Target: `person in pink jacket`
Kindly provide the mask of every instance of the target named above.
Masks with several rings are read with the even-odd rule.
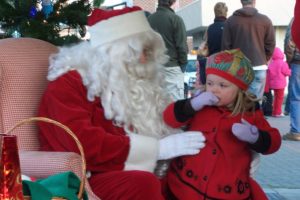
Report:
[[[272,116],[277,117],[283,116],[281,107],[282,107],[283,102],[284,98],[284,90],[287,84],[286,80],[286,76],[290,76],[291,75],[291,71],[287,63],[284,59],[284,55],[280,48],[276,47],[274,51],[270,62],[268,66],[268,70],[269,84],[270,89],[274,90],[274,91],[273,111]]]

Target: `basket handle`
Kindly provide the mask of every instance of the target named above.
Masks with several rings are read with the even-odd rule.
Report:
[[[82,164],[82,179],[80,185],[79,191],[77,195],[78,199],[81,199],[83,194],[85,182],[86,172],[86,162],[84,153],[83,148],[79,140],[75,134],[66,126],[59,122],[48,118],[42,117],[32,117],[30,118],[24,119],[18,122],[11,128],[7,131],[6,130],[5,134],[8,134],[18,127],[23,126],[21,125],[36,121],[40,121],[50,123],[55,125],[65,130],[74,140],[75,141],[80,152]]]

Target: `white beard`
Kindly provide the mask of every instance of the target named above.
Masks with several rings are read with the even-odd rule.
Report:
[[[148,70],[146,73],[142,73],[141,74],[141,69],[156,69],[155,63],[149,63],[145,65],[139,64],[135,66],[130,66],[131,72],[129,72],[123,67],[124,70],[120,70],[119,73],[109,73],[114,74],[118,77],[108,78],[115,81],[112,83],[108,83],[106,88],[101,95],[102,105],[105,111],[105,117],[110,120],[114,121],[116,125],[123,127],[127,133],[134,133],[151,136],[158,137],[169,134],[171,129],[166,126],[163,122],[162,115],[163,111],[170,101],[162,88],[161,84],[162,84],[161,77]],[[143,78],[137,77],[135,71],[139,71],[139,77],[142,74]],[[147,78],[146,74],[149,75]],[[138,69],[140,70],[133,70]]]
[[[58,54],[53,55],[50,59],[50,66],[48,76],[48,80],[53,80],[65,73],[71,70],[77,70],[81,76],[84,84],[88,92],[87,97],[89,101],[94,101],[95,97],[100,97],[102,105],[104,109],[106,119],[113,120],[115,124],[123,128],[128,134],[133,133],[157,137],[159,137],[179,131],[170,128],[164,124],[162,117],[162,113],[165,108],[171,101],[163,89],[164,84],[163,70],[164,68],[162,64],[166,62],[167,58],[164,53],[165,49],[161,36],[153,31],[148,31],[137,35],[133,37],[121,39],[93,49],[88,42],[83,42],[75,46],[61,48]],[[139,59],[146,47],[149,48],[146,64],[140,64]]]

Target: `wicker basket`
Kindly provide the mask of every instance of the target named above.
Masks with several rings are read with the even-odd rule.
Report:
[[[28,123],[36,121],[40,121],[50,123],[55,125],[65,130],[74,140],[75,141],[80,152],[82,164],[82,174],[79,191],[77,195],[78,199],[82,199],[85,184],[86,170],[86,164],[85,157],[82,145],[81,144],[76,135],[66,126],[62,124],[61,123],[51,119],[43,117],[34,117],[26,119],[20,121],[16,123],[16,125],[7,131],[6,134],[8,134],[18,127]],[[64,200],[64,198],[58,197],[53,197],[52,200]],[[24,198],[25,200],[29,200],[32,198],[29,196],[24,196]]]

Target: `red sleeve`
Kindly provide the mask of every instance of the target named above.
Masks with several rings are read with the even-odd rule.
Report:
[[[164,122],[169,126],[173,128],[177,128],[181,127],[187,123],[183,122],[179,122],[176,118],[175,111],[175,103],[176,102],[172,103],[164,110],[163,115]]]
[[[300,0],[296,0],[296,2],[294,10],[294,19],[291,30],[292,34],[293,41],[294,41],[298,49],[299,47],[300,49]]]
[[[255,124],[259,130],[261,135],[259,139],[262,139],[261,144],[261,145],[265,145],[262,147],[261,148],[265,150],[260,153],[266,154],[270,154],[275,152],[280,149],[281,143],[281,136],[279,130],[276,128],[271,127],[267,120],[265,119],[263,113],[260,111],[262,110],[257,110],[255,116],[256,114],[256,116]]]
[[[85,88],[82,84],[81,79],[78,73],[73,71],[58,78],[57,80],[50,82],[42,99],[39,110],[39,116],[47,117],[58,121],[69,127],[78,137],[83,146],[87,163],[87,169],[91,171],[97,171],[116,170],[124,168],[124,164],[127,158],[129,150],[129,138],[124,134],[123,129],[113,126],[111,121],[106,120],[104,117],[104,112],[100,104],[99,99],[93,102],[87,101],[87,93]],[[69,151],[78,152],[75,142],[61,129],[45,123],[39,123],[41,144],[42,150]]]

